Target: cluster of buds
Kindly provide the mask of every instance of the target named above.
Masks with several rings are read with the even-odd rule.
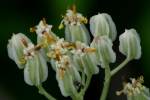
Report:
[[[132,99],[133,100],[137,100],[137,98],[140,100],[150,100],[148,99],[149,95],[149,89],[147,88],[143,85],[144,81],[144,80],[143,76],[140,76],[140,77],[136,79],[134,78],[130,78],[130,80],[131,82],[124,83],[123,86],[124,84],[123,90],[119,91],[116,92],[116,93],[118,96],[122,94],[128,95],[127,96],[128,100],[130,100],[131,97]]]

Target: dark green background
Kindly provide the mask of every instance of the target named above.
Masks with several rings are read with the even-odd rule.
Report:
[[[115,95],[115,91],[122,88],[122,81],[126,80],[126,78],[142,75],[144,75],[145,79],[145,85],[150,87],[150,82],[149,78],[150,74],[150,38],[150,1],[142,0],[83,0],[38,0],[34,1],[28,0],[1,0],[0,3],[0,100],[47,100],[43,96],[39,95],[36,88],[28,85],[24,83],[23,76],[23,71],[18,69],[16,65],[13,61],[8,58],[7,53],[7,47],[8,39],[11,39],[12,33],[16,33],[21,32],[25,34],[29,37],[36,43],[36,35],[29,32],[29,28],[37,24],[44,17],[46,18],[48,23],[53,25],[53,31],[62,37],[65,32],[58,30],[58,26],[61,20],[61,15],[65,14],[65,10],[75,3],[77,6],[77,10],[82,13],[88,18],[95,14],[105,12],[110,14],[115,22],[117,27],[118,33],[119,34],[123,33],[125,29],[134,28],[138,31],[141,38],[142,52],[142,58],[137,61],[135,60],[131,62],[122,70],[115,76],[113,78],[110,91],[109,90],[108,100],[127,100],[122,96],[118,97]],[[101,68],[100,74],[93,77],[91,84],[86,94],[85,99],[88,100],[98,100],[101,91],[103,78],[103,71]],[[53,95],[60,100],[65,99],[60,94],[55,77],[55,73],[49,67],[49,76],[48,80],[44,83],[44,87]],[[118,40],[116,40],[114,44],[114,49],[117,53],[117,63],[111,65],[117,66],[125,57],[119,53],[118,48]],[[86,26],[89,27],[89,25]]]

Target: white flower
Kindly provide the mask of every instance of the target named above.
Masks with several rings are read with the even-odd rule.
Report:
[[[138,79],[132,78],[131,77],[131,82],[124,83],[124,86],[122,90],[121,91],[117,91],[116,94],[119,95],[123,94],[127,95],[127,100],[150,100],[150,92],[148,88],[146,88],[143,84],[142,86],[143,81],[144,83],[143,76],[139,77]]]
[[[116,58],[116,55],[112,48],[112,44],[113,46],[112,41],[107,37],[109,36],[99,36],[95,37],[91,44],[91,47],[96,48],[96,53],[95,53],[97,57],[97,60],[99,60],[100,64],[104,64],[101,62],[106,62],[110,63],[111,61],[111,63],[115,62]]]
[[[63,25],[65,25],[65,40],[72,42],[79,41],[86,43],[84,44],[89,44],[90,42],[90,37],[89,33],[84,24],[88,23],[87,22],[87,19],[86,18],[82,16],[82,14],[75,12],[77,11],[71,10],[67,10],[66,16],[65,14],[63,21],[62,19],[61,23],[61,25],[60,23],[59,29],[63,28]]]
[[[37,34],[37,35],[42,36],[43,36],[43,32],[45,32],[50,33],[51,31],[52,25],[50,25],[46,24],[45,20],[41,20],[38,25],[37,25],[35,30]]]
[[[46,81],[46,80],[48,76],[48,69],[47,64],[45,60],[41,54],[39,53],[35,53],[37,54],[32,57],[33,58],[27,59],[27,62],[25,66],[24,73],[24,79],[27,84],[32,86],[33,85],[37,86],[41,84],[42,82]]]
[[[7,44],[8,55],[14,62],[15,60],[16,65],[17,63],[18,68],[22,69],[23,67],[24,69],[24,65],[26,61],[25,60],[23,50],[28,47],[28,46],[31,42],[24,34],[20,33],[16,34],[13,34],[12,38],[10,39],[8,45]]]
[[[119,48],[120,52],[125,55],[130,59],[139,59],[141,56],[141,50],[140,39],[135,29],[131,29],[129,30],[125,30],[125,32],[124,33],[120,35],[119,39],[120,43]]]
[[[111,16],[105,13],[100,14],[100,13],[96,15],[95,15],[90,18],[90,27],[91,33],[92,33],[94,37],[99,36],[107,35],[113,42],[116,38],[117,32],[115,24],[112,19]]]

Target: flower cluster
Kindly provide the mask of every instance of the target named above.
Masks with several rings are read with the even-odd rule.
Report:
[[[128,96],[126,97],[130,100],[130,99],[135,100],[139,99],[144,100],[149,100],[148,97],[150,96],[149,91],[150,90],[143,85],[144,81],[144,80],[143,76],[140,76],[140,77],[136,79],[134,78],[130,78],[130,80],[131,82],[124,83],[124,85],[123,90],[119,91],[116,92],[117,96],[118,95],[124,94]]]
[[[111,71],[109,67],[109,63],[114,63],[116,60],[116,54],[113,49],[113,41],[115,41],[117,34],[116,26],[111,17],[111,16],[105,13],[98,14],[91,17],[89,22],[90,26],[91,35],[93,35],[93,40],[90,36],[90,33],[85,25],[88,21],[83,15],[77,12],[74,5],[73,8],[68,10],[67,11],[60,24],[59,29],[65,28],[65,38],[61,38],[56,35],[52,30],[52,25],[47,24],[45,19],[41,20],[37,26],[30,28],[30,32],[35,32],[37,35],[37,44],[33,44],[31,40],[26,36],[24,34],[20,33],[13,35],[9,42],[7,46],[8,50],[8,56],[16,63],[19,68],[24,70],[24,78],[25,82],[29,85],[38,87],[40,93],[46,96],[50,100],[56,100],[52,96],[48,95],[42,87],[42,83],[47,80],[48,74],[48,68],[47,63],[50,63],[52,68],[56,73],[56,79],[62,95],[66,97],[69,96],[75,100],[83,100],[84,95],[90,83],[92,76],[99,73],[98,65],[105,70],[105,79],[106,83],[104,83],[104,94],[103,92],[101,100],[105,100],[105,96],[108,90],[105,90],[109,88],[105,87],[110,84],[108,83],[113,75],[117,72],[129,61],[133,59],[139,59],[141,56],[141,52],[140,39],[135,29],[131,29],[127,30],[122,34],[121,34],[119,38],[120,42],[119,49],[121,53],[125,55],[127,59],[124,63],[120,65],[115,69]],[[131,91],[134,86],[135,91],[139,92],[141,88],[144,88],[138,80],[132,79],[132,84],[126,84],[125,88],[122,92],[130,94]]]

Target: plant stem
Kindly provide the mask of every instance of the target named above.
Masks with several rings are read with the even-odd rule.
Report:
[[[91,81],[92,75],[89,75],[87,78],[86,83],[84,87],[79,94],[84,95],[89,86]]]
[[[108,63],[104,62],[103,65],[103,66],[105,69],[105,80],[104,85],[100,99],[101,100],[106,100],[107,94],[108,94],[108,90],[110,85],[111,75],[111,73]]]
[[[85,93],[88,88],[89,87],[92,76],[93,75],[89,75],[87,78],[84,88],[77,94],[76,95],[72,95],[71,98],[74,100],[83,100],[84,98]],[[86,76],[82,77],[85,78],[85,77]],[[83,80],[85,80],[84,78]]]
[[[129,61],[130,61],[127,57],[123,62],[114,69],[111,71],[111,76],[113,76],[125,66]]]
[[[49,100],[57,100],[55,98],[48,93],[46,91],[42,86],[42,85],[37,86],[38,90],[39,88],[39,92],[42,96],[43,95]]]
[[[83,100],[83,95],[79,94],[71,96],[72,100]]]

